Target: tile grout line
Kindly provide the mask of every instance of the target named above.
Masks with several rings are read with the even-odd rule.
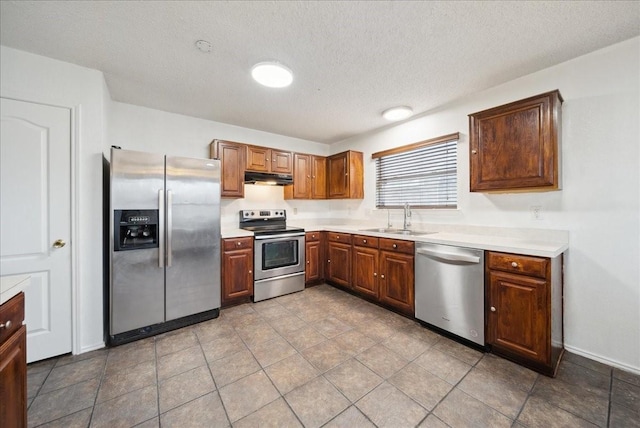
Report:
[[[611,368],[610,373],[610,377],[609,396],[607,413],[607,417],[606,426],[609,427],[611,422],[611,411],[612,407],[613,389],[613,371]]]

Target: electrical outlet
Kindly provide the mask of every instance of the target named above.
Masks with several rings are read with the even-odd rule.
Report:
[[[537,220],[541,220],[543,219],[542,206],[532,206],[530,207],[531,215],[532,219]]]

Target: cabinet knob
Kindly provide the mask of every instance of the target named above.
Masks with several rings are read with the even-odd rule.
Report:
[[[266,158],[266,161],[269,161],[269,158]]]
[[[310,174],[309,176],[308,174],[307,178],[311,178]]]
[[[252,272],[252,270],[249,270],[248,273],[251,274]]]
[[[491,312],[496,312],[496,308],[492,306],[490,308]]]
[[[315,179],[316,177],[317,176],[313,176],[311,177]]]
[[[239,240],[237,243],[237,246],[241,246],[242,244]]]
[[[384,274],[381,274],[381,278],[384,279],[385,278]]]
[[[514,261],[514,262],[511,263],[511,265],[513,268],[517,268],[518,267],[518,263]]]
[[[6,323],[0,323],[0,328],[4,328],[8,329],[10,328],[12,324],[11,320],[7,320]]]
[[[339,239],[341,237],[338,235],[336,235],[336,239]]]
[[[327,259],[327,263],[330,263],[332,261],[328,260]]]
[[[376,277],[377,275],[376,271],[375,273],[374,271],[373,276]]]
[[[316,238],[316,235],[314,234],[313,233],[312,238]]]
[[[308,259],[306,263],[309,264],[310,264],[310,261]]]
[[[396,249],[397,248],[397,244],[393,244],[393,248]]]
[[[475,149],[470,152],[473,154],[477,154],[477,149],[476,151]]]
[[[366,239],[365,239],[363,239],[363,243],[365,243],[366,245],[367,241]]]

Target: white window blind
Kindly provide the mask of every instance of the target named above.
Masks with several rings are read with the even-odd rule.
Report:
[[[390,150],[388,154],[374,154],[376,161],[376,208],[398,208],[407,203],[416,208],[457,208],[457,151],[458,133],[451,136],[447,136],[412,145],[407,147],[418,146],[408,150]],[[455,139],[442,140],[454,135]],[[428,143],[435,140],[439,142]]]

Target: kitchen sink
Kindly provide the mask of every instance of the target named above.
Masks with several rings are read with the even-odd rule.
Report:
[[[373,228],[369,229],[361,229],[358,231],[366,231],[371,232],[384,233],[404,235],[422,235],[431,234],[436,232],[423,231],[415,230],[404,229],[390,228]]]

